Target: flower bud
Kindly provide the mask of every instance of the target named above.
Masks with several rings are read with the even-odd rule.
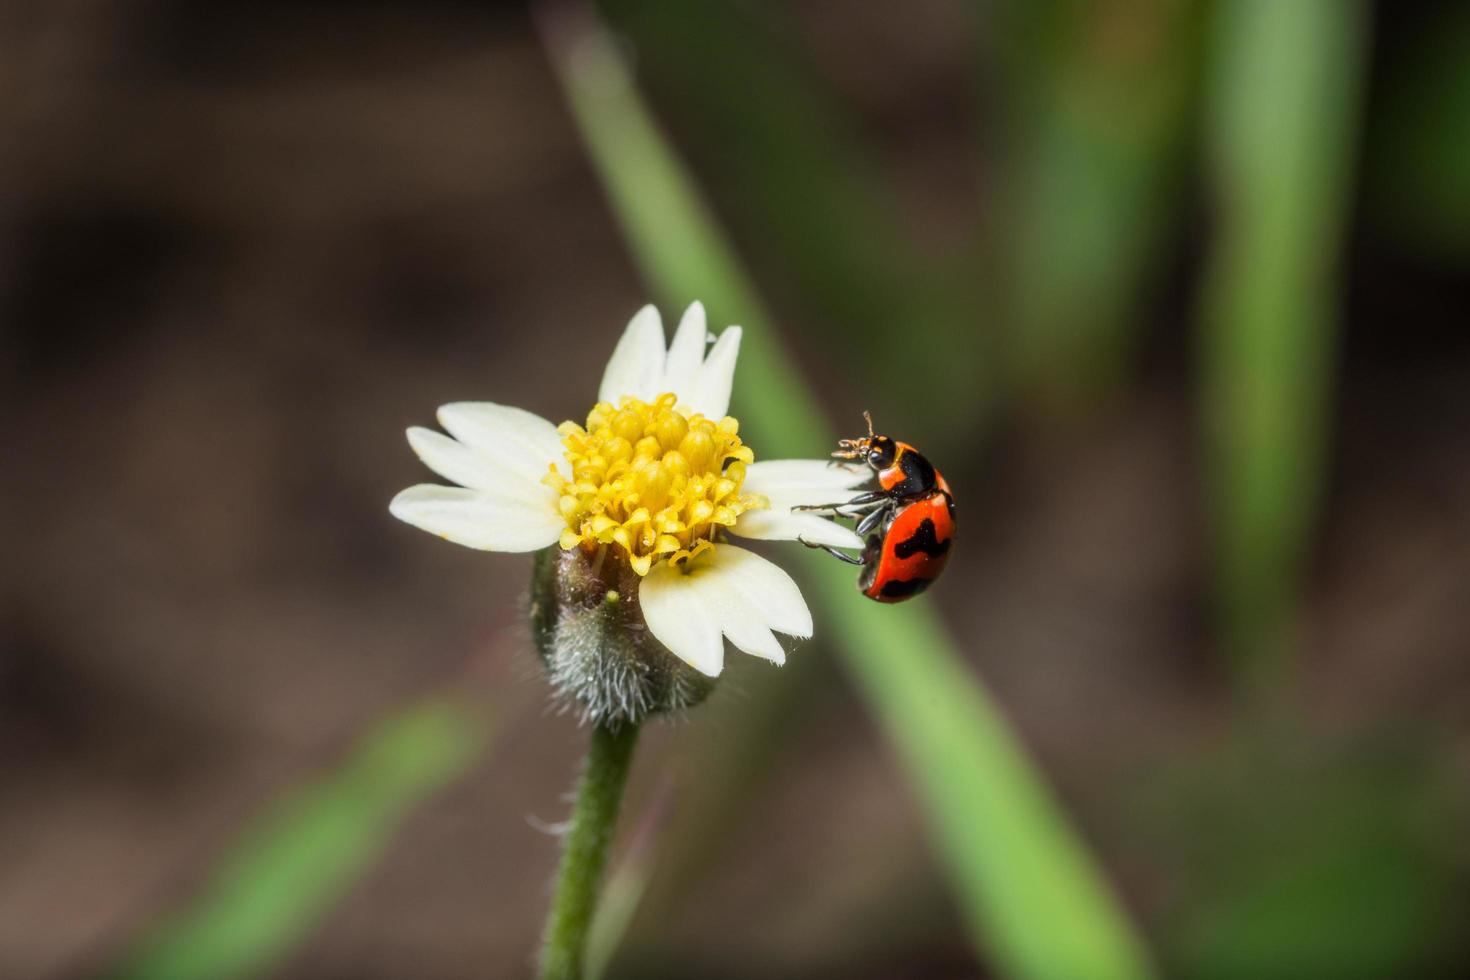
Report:
[[[554,546],[536,553],[533,564],[530,617],[533,637],[556,698],[577,711],[584,722],[612,726],[625,722],[640,723],[649,715],[683,710],[701,703],[714,687],[714,681],[673,655],[648,631],[638,601],[640,580],[619,547],[601,547],[592,556],[580,548],[564,550]]]

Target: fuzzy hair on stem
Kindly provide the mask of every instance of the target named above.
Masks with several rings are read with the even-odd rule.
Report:
[[[597,902],[621,800],[639,730],[637,723],[626,722],[613,726],[594,726],[558,871],[554,897],[545,926],[539,973],[540,980],[578,980],[583,976],[586,945]]]

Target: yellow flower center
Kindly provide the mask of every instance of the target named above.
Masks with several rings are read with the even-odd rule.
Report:
[[[599,403],[589,413],[585,428],[569,420],[558,427],[572,473],[570,481],[554,470],[544,480],[559,493],[559,509],[568,524],[559,541],[563,549],[581,547],[588,552],[606,544],[622,547],[636,573],[644,576],[659,559],[682,563],[713,547],[721,528],[732,526],[743,511],[770,506],[764,496],[740,493],[747,465],[754,461],[753,453],[738,437],[738,420],[728,416],[715,422],[697,413],[688,417],[675,408],[677,396],[666,392],[651,403],[625,396],[618,405]]]

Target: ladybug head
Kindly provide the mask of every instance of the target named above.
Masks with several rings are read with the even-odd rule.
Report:
[[[869,439],[865,457],[868,464],[875,470],[882,470],[892,465],[897,455],[897,447],[893,439],[886,436],[876,436]]]
[[[866,436],[854,439],[844,439],[839,441],[839,450],[831,454],[835,458],[849,460],[862,460],[876,470],[885,469],[893,463],[897,455],[897,445],[889,436],[875,435],[870,414],[865,411],[864,416],[867,424],[868,432]]]

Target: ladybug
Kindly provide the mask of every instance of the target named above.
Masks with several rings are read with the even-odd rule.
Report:
[[[955,532],[955,505],[949,485],[930,462],[912,445],[875,433],[869,413],[863,413],[869,430],[866,437],[841,440],[833,459],[865,461],[876,473],[880,489],[859,494],[846,502],[795,508],[810,511],[828,511],[838,516],[860,518],[854,530],[867,539],[861,558],[828,546],[801,541],[809,547],[818,548],[847,563],[863,567],[857,583],[860,591],[873,600],[886,603],[900,602],[921,593],[937,579],[948,561]]]

